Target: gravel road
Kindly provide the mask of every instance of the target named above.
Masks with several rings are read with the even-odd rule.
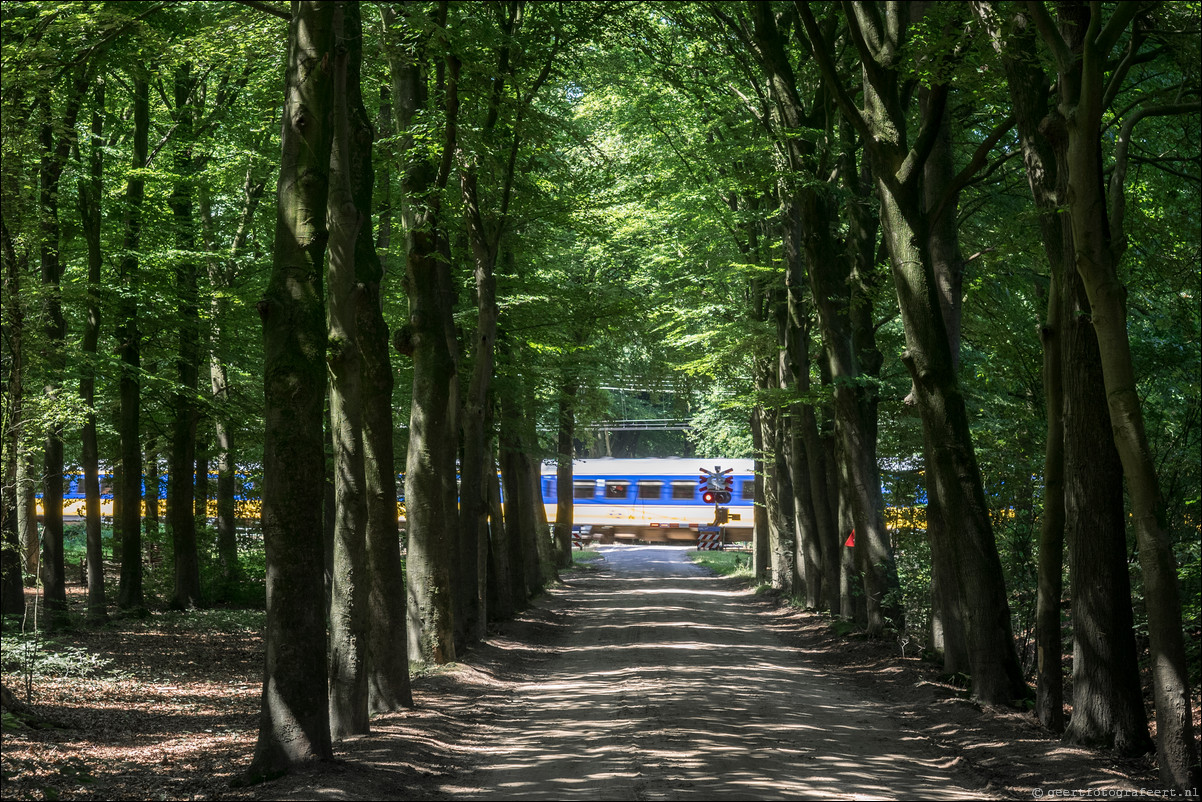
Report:
[[[750,593],[689,563],[682,547],[603,546],[603,569],[571,580],[563,607],[569,611],[563,641],[513,689],[512,699],[488,725],[497,740],[481,753],[474,769],[442,788],[457,798],[543,800],[776,799],[948,799],[985,798],[958,784],[955,768],[943,764],[926,739],[906,733],[882,706],[862,701],[837,676],[807,665],[805,654],[784,644],[762,621],[763,604]]]

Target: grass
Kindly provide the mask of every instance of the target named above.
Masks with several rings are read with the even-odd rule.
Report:
[[[753,578],[750,554],[730,551],[699,551],[687,553],[691,560],[695,563],[711,570],[720,575],[744,578],[749,580]]]

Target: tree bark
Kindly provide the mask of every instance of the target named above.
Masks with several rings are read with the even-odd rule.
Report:
[[[200,357],[200,324],[197,293],[197,266],[191,254],[197,249],[192,180],[194,169],[192,149],[194,111],[193,98],[197,82],[189,62],[177,67],[174,84],[176,137],[179,144],[174,166],[178,177],[170,200],[175,230],[176,246],[182,254],[174,269],[180,315],[178,347],[175,360],[177,384],[172,402],[171,443],[168,471],[168,512],[173,547],[174,587],[171,604],[174,609],[188,609],[202,605],[201,596],[195,510],[195,474],[197,419],[196,398]]]
[[[333,3],[296,2],[290,25],[273,264],[267,291],[258,305],[264,332],[265,442],[262,522],[268,567],[265,670],[259,734],[250,774],[262,777],[281,773],[299,762],[332,757],[327,689],[322,529],[323,419],[326,339],[321,275],[328,234],[325,225],[331,140]]]
[[[560,394],[558,410],[556,486],[556,521],[554,527],[554,537],[558,553],[557,566],[567,569],[572,563],[572,532],[574,521],[574,488],[573,484],[575,448],[575,401],[578,389],[577,380],[565,373],[560,382]]]
[[[1127,556],[1121,464],[1112,439],[1097,437],[1111,427],[1105,399],[1096,389],[1103,382],[1096,338],[1089,322],[1090,308],[1079,278],[1070,270],[1064,273],[1059,344],[1062,369],[1065,533],[1069,557],[1069,582],[1072,590],[1073,672],[1073,711],[1065,737],[1068,742],[1113,748],[1120,754],[1138,754],[1152,750],[1138,670]]]
[[[148,556],[156,560],[161,551],[160,523],[163,495],[162,489],[163,477],[160,467],[160,445],[158,436],[150,436],[143,447],[143,475],[141,500],[142,512],[142,531],[147,547]]]
[[[482,639],[487,618],[486,556],[488,511],[485,473],[491,452],[491,433],[485,429],[490,386],[495,364],[495,347],[498,312],[494,271],[501,231],[490,231],[481,213],[476,172],[472,169],[462,173],[460,182],[473,258],[477,305],[477,322],[472,353],[472,372],[469,378],[461,418],[463,451],[459,500],[459,530],[457,592],[457,625],[464,643]]]
[[[755,470],[754,487],[755,505],[753,513],[752,552],[752,573],[756,581],[761,581],[769,575],[770,541],[770,522],[765,497],[767,490],[766,471],[769,469],[765,453],[764,422],[763,424],[764,410],[757,405],[752,412],[750,424],[755,458]]]
[[[35,450],[35,445],[22,435],[25,427],[23,420],[16,435],[18,443],[16,472],[17,470],[17,517],[18,535],[22,549],[25,574],[32,578],[39,574],[40,554],[40,536],[36,508],[36,485],[40,472],[38,468],[38,454]]]
[[[100,299],[101,273],[103,258],[101,247],[101,207],[103,168],[101,141],[104,121],[105,83],[99,79],[94,86],[87,180],[78,184],[78,204],[88,253],[87,296],[83,342],[83,368],[80,381],[80,396],[88,412],[81,433],[82,480],[85,500],[85,521],[87,568],[87,620],[95,625],[108,619],[105,597],[99,478],[99,449],[97,439],[95,400],[95,363],[101,324]]]
[[[409,303],[409,324],[393,338],[399,349],[412,357],[414,373],[406,469],[408,644],[410,659],[430,663],[445,663],[455,659],[452,569],[458,517],[455,462],[456,450],[457,367],[447,329],[453,330],[449,261],[442,256],[444,245],[440,229],[441,191],[446,187],[455,146],[458,105],[458,60],[449,56],[444,70],[438,70],[446,111],[441,162],[435,165],[415,143],[413,124],[428,103],[427,34],[414,34],[411,41],[400,43],[384,40],[392,78],[393,98],[406,166],[401,181]],[[433,20],[436,26],[445,25],[447,6],[441,3]],[[388,7],[383,10],[386,27],[393,26],[394,13]]]
[[[510,379],[499,401],[501,414],[499,439],[501,478],[503,488],[505,539],[507,545],[511,595],[514,611],[523,609],[539,584],[537,574],[537,552],[531,554],[532,539],[527,535],[533,517],[528,514],[529,501],[522,490],[522,454],[520,390],[515,379]]]
[[[363,431],[367,501],[366,545],[369,580],[367,666],[369,712],[375,715],[413,706],[406,634],[406,591],[400,551],[399,511],[392,402],[395,383],[390,356],[390,335],[383,313],[384,267],[377,252],[370,225],[361,226],[356,243],[356,278],[362,289],[357,320],[362,377]],[[371,149],[365,145],[359,150],[360,157],[353,162],[356,205],[365,218],[371,216],[376,164]],[[385,171],[381,182],[385,201],[380,211],[380,247],[388,247],[391,234],[391,209],[388,203],[388,177]],[[362,128],[368,124],[360,79],[350,86],[354,107]],[[392,136],[392,108],[383,101],[380,110],[380,136]],[[385,86],[382,101],[388,99]]]
[[[1042,37],[1052,52],[1058,69],[1059,109],[1066,122],[1067,201],[1075,249],[1075,265],[1091,305],[1091,321],[1096,334],[1113,436],[1126,477],[1131,517],[1135,525],[1145,589],[1157,726],[1157,751],[1162,782],[1178,790],[1197,788],[1200,772],[1195,745],[1176,567],[1155,468],[1147,440],[1126,327],[1125,289],[1116,273],[1126,243],[1111,234],[1122,230],[1122,168],[1119,164],[1109,214],[1102,169],[1102,116],[1106,110],[1109,82],[1122,80],[1125,71],[1108,67],[1111,50],[1143,7],[1120,4],[1105,21],[1099,4],[1062,6],[1062,29],[1058,29],[1042,3],[1027,4]],[[1131,53],[1138,49],[1138,36],[1133,33]]]
[[[0,307],[5,335],[7,369],[3,376],[3,410],[0,418],[3,482],[0,495],[0,615],[21,615],[24,611],[23,559],[19,509],[20,497],[19,492],[24,401],[23,384],[24,360],[24,314],[20,301],[20,279],[24,265],[17,255],[9,228],[0,221],[0,256],[3,266],[3,302]]]
[[[53,114],[48,88],[43,98],[45,116],[40,131],[41,156],[39,173],[40,265],[44,296],[43,327],[47,381],[44,392],[52,400],[59,395],[64,379],[66,322],[62,311],[61,282],[63,267],[60,251],[59,192],[60,181],[75,133],[75,123],[88,82],[84,69],[79,66],[73,76],[62,120],[50,120]],[[44,626],[52,630],[66,623],[66,582],[64,560],[63,527],[64,461],[63,424],[55,420],[48,424],[43,455],[43,517],[41,573],[46,611]]]
[[[119,429],[121,457],[120,472],[121,480],[115,491],[119,499],[121,546],[121,572],[118,593],[118,606],[129,611],[143,608],[143,582],[141,525],[142,457],[140,423],[141,386],[140,381],[140,339],[137,298],[140,284],[137,252],[141,244],[142,206],[144,195],[144,180],[140,172],[147,162],[149,119],[149,86],[145,73],[138,69],[133,75],[134,132],[133,137],[132,172],[127,184],[123,252],[119,267],[119,280],[123,291],[118,310],[118,349],[121,359]]]
[[[362,354],[358,319],[365,289],[357,280],[357,245],[364,228],[370,237],[370,206],[363,207],[354,187],[366,149],[369,172],[372,131],[363,111],[359,89],[362,32],[358,2],[334,3],[333,90],[332,138],[326,218],[329,229],[328,266],[328,336],[326,358],[329,375],[329,400],[335,484],[335,515],[328,644],[330,731],[333,740],[369,733],[368,677],[367,666],[369,581],[366,548],[367,498],[363,431]]]
[[[1071,229],[1060,209],[1066,194],[1062,125],[1050,116],[1050,84],[1039,61],[1029,17],[1020,11],[1007,21],[1005,34],[991,2],[973,2],[975,12],[988,31],[999,54],[1015,118],[1027,178],[1039,219],[1040,234],[1049,266],[1046,318],[1039,331],[1043,353],[1043,378],[1047,425],[1044,473],[1044,505],[1038,543],[1036,629],[1036,718],[1055,733],[1064,730],[1062,650],[1063,632],[1061,608],[1065,519],[1065,481],[1064,374],[1066,349],[1062,345],[1064,326],[1063,282],[1073,257]]]
[[[901,101],[897,58],[908,26],[906,5],[888,5],[888,26],[869,7],[856,3],[848,19],[863,62],[865,110],[856,109],[838,77],[830,51],[808,7],[797,5],[825,81],[838,100],[841,110],[868,142],[881,203],[881,217],[908,348],[903,358],[914,382],[928,452],[927,480],[935,488],[945,525],[955,528],[955,537],[942,537],[932,548],[949,556],[955,571],[955,605],[962,611],[975,697],[987,703],[1009,704],[1025,695],[1026,690],[1014,645],[1004,580],[973,448],[964,401],[960,391],[938,299],[929,249],[929,225],[920,194],[922,167],[941,121],[943,88],[936,87],[913,146],[908,144],[906,107]]]
[[[782,150],[790,170],[803,176],[800,189],[781,188],[784,248],[791,315],[802,315],[802,288],[808,271],[810,288],[821,324],[827,364],[835,394],[835,428],[841,459],[839,463],[855,522],[857,551],[862,557],[864,593],[867,602],[869,635],[880,635],[887,619],[896,627],[904,626],[896,567],[884,522],[879,473],[876,463],[875,420],[867,418],[850,321],[850,254],[837,252],[833,238],[836,215],[819,180],[824,171],[815,143],[795,132],[823,125],[828,100],[816,100],[810,115],[805,114],[794,71],[785,51],[783,37],[767,4],[753,4],[756,50],[767,72],[774,108],[773,120],[780,133]]]
[[[491,469],[488,477],[489,525],[489,577],[488,581],[489,601],[488,611],[491,620],[508,620],[515,613],[514,590],[514,578],[510,558],[510,548],[501,497],[501,482],[497,469],[497,459],[494,453],[490,458]]]

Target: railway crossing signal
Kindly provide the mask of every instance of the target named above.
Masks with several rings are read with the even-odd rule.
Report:
[[[702,499],[705,503],[722,504],[729,504],[732,498],[733,482],[733,469],[722,470],[719,466],[715,466],[714,472],[701,467],[699,481],[702,492]]]

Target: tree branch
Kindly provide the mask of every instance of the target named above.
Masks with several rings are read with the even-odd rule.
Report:
[[[1139,31],[1133,31],[1126,54],[1116,68],[1112,71],[1103,91],[1102,110],[1108,109],[1117,95],[1132,65],[1134,64],[1144,38]]]
[[[926,113],[923,118],[921,127],[915,141],[896,175],[896,179],[903,184],[919,175],[934,145],[943,122],[943,117],[949,90],[948,84],[943,83],[933,86],[929,95]]]
[[[866,121],[838,77],[836,68],[830,54],[830,48],[819,28],[805,0],[795,0],[795,4],[810,41],[810,48],[816,59],[823,78],[832,92],[841,112],[860,136],[866,147],[871,148],[875,147],[875,139]]]
[[[261,0],[234,0],[238,3],[267,14],[278,17],[291,23],[292,17],[290,12],[275,5]]]
[[[974,175],[985,165],[989,153],[1006,133],[1012,129],[1016,121],[1012,113],[995,127],[985,139],[977,147],[967,165],[954,177],[940,201],[931,219],[930,225],[934,225],[946,210],[948,203],[962,190],[966,187]]]
[[[1111,246],[1116,263],[1128,246],[1124,225],[1126,204],[1124,186],[1127,173],[1129,148],[1133,130],[1139,122],[1148,117],[1195,113],[1202,111],[1202,104],[1198,100],[1187,103],[1171,104],[1144,107],[1138,110],[1124,122],[1116,142],[1114,168],[1110,178],[1109,203],[1111,211],[1109,225],[1112,237]]]
[[[1115,10],[1105,27],[1097,36],[1093,44],[1100,56],[1105,57],[1113,48],[1127,26],[1134,18],[1145,10],[1143,3],[1135,2],[1124,2],[1115,4]],[[1101,2],[1091,2],[1091,15],[1100,21],[1101,13]],[[1091,31],[1095,25],[1091,19]]]
[[[1064,73],[1070,69],[1073,61],[1072,52],[1048,12],[1042,0],[1029,0],[1026,5],[1043,39],[1052,52],[1057,65],[1058,72]]]

